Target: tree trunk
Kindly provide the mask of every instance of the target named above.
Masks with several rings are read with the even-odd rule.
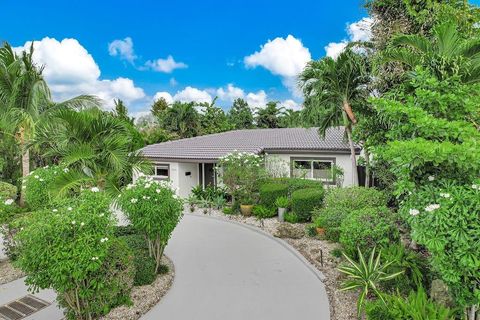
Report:
[[[358,186],[358,179],[357,166],[355,148],[352,136],[351,125],[347,124],[345,128],[347,135],[351,153],[352,171],[352,185],[357,186]]]
[[[365,171],[366,176],[365,179],[365,187],[370,187],[370,161],[369,156],[370,156],[367,148],[365,146],[364,150],[365,154],[365,164],[366,162]]]
[[[30,170],[30,156],[28,148],[26,146],[25,141],[24,128],[20,128],[20,149],[22,153],[22,176],[24,180],[29,174]],[[21,190],[19,203],[21,207],[25,207],[25,191],[22,187]]]
[[[344,112],[345,112],[352,123],[355,124],[357,123],[357,121],[350,104],[348,101],[349,100],[344,100],[343,103],[343,108]]]

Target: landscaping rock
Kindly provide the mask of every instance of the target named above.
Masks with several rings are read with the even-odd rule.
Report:
[[[300,239],[301,238],[305,235],[305,230],[304,232],[303,226],[298,226],[293,224],[287,223],[281,223],[277,228],[274,234],[275,237],[282,238]]]
[[[430,291],[430,295],[432,299],[433,300],[438,303],[444,306],[450,307],[454,306],[454,302],[449,292],[448,286],[441,280],[440,279],[436,279],[432,281]]]

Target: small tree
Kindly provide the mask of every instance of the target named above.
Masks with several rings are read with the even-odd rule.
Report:
[[[176,196],[169,183],[154,181],[150,178],[142,176],[133,184],[129,184],[118,198],[118,203],[136,229],[143,233],[147,242],[149,250],[149,255],[155,259],[156,263],[156,272],[158,272],[162,256],[171,234],[182,217],[183,209],[183,201]]]

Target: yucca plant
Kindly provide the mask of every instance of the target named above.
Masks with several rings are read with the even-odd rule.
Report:
[[[366,299],[371,291],[372,292],[385,303],[381,293],[378,288],[379,283],[396,277],[404,272],[403,270],[399,272],[389,274],[385,271],[393,262],[386,262],[381,265],[381,251],[376,256],[375,247],[372,251],[368,260],[365,260],[363,253],[357,247],[359,260],[355,261],[344,253],[343,254],[349,265],[339,267],[338,270],[344,274],[347,275],[348,279],[342,283],[341,291],[361,289],[361,291],[357,303],[357,315],[360,318]]]

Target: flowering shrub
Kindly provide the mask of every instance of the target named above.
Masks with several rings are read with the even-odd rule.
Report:
[[[23,187],[25,190],[25,201],[29,208],[33,211],[40,209],[52,207],[53,203],[53,195],[50,190],[51,190],[55,180],[61,171],[62,170],[66,171],[69,169],[56,166],[46,166],[42,168],[38,168],[30,173],[24,180]]]
[[[479,256],[480,248],[480,180],[471,185],[463,186],[434,181],[429,179],[430,183],[412,193],[401,206],[401,212],[412,228],[412,238],[420,244],[425,246],[431,254],[431,263],[434,270],[439,273],[444,281],[448,284],[460,306],[478,305],[480,301],[480,288],[478,280],[480,276],[480,260]]]
[[[183,204],[182,200],[178,198],[168,182],[163,181],[159,182],[153,180],[149,177],[142,176],[133,184],[129,184],[118,197],[118,203],[133,225],[135,229],[144,234],[147,240],[149,253],[156,261],[155,271],[158,272],[164,249],[167,244],[171,234],[182,217],[183,208]]]
[[[252,204],[254,199],[254,195],[258,190],[259,182],[265,175],[264,161],[263,157],[257,155],[252,153],[238,152],[233,152],[219,159],[218,166],[220,178],[223,183],[232,197],[232,201],[238,200],[244,204]]]
[[[5,182],[0,182],[0,225],[9,221],[10,216],[18,211],[18,207],[15,202],[17,195],[17,189],[15,186]]]
[[[26,222],[18,233],[15,238],[19,246],[19,255],[16,263],[27,275],[26,282],[33,291],[46,288],[53,288],[58,294],[59,303],[66,308],[66,316],[71,319],[90,319],[107,312],[110,308],[128,300],[128,295],[133,279],[132,256],[125,248],[125,244],[117,243],[114,237],[114,229],[115,221],[109,209],[110,202],[104,193],[98,192],[94,189],[82,192],[78,197],[65,202],[61,207],[46,209],[36,212],[26,218]]]

